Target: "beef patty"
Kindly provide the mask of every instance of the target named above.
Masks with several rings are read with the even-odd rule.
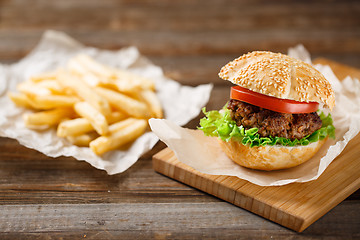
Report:
[[[281,113],[262,108],[237,100],[231,99],[228,104],[227,108],[231,111],[231,116],[238,126],[242,125],[246,130],[254,127],[258,128],[258,132],[261,137],[275,136],[287,138],[292,140],[296,139],[300,139],[311,134],[322,127],[322,121],[316,112],[300,114]]]

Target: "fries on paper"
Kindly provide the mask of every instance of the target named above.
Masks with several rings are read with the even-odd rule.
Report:
[[[101,155],[109,151],[117,149],[135,140],[147,130],[147,120],[152,117],[157,118],[163,118],[163,111],[159,100],[155,92],[155,85],[152,80],[136,75],[128,71],[113,68],[100,63],[87,55],[81,54],[70,59],[65,68],[32,76],[27,80],[17,85],[18,92],[9,92],[8,96],[16,106],[29,109],[34,112],[24,114],[23,118],[26,127],[35,130],[41,130],[56,126],[57,130],[57,136],[66,139],[72,144],[84,147],[90,147],[95,154]]]

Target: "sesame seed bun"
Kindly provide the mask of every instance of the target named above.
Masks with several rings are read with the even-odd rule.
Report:
[[[218,76],[224,80],[228,80],[235,84],[259,93],[283,99],[290,99],[301,102],[317,102],[322,104],[332,110],[335,104],[335,98],[333,90],[330,84],[320,72],[307,63],[280,53],[275,53],[264,51],[255,51],[244,55],[230,62],[222,68]]]
[[[264,170],[268,171],[275,170],[285,169],[297,166],[307,161],[314,156],[323,144],[325,143],[326,139],[315,142],[305,146],[297,146],[291,147],[278,145],[272,146],[267,145],[258,147],[250,147],[242,144],[242,143],[234,141],[225,142],[220,139],[217,139],[222,149],[228,157],[236,163],[244,167],[260,170]]]

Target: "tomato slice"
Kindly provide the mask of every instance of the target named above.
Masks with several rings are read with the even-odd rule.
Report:
[[[309,113],[317,111],[319,107],[319,103],[315,102],[300,102],[293,100],[285,99],[281,99],[274,97],[255,92],[245,88],[238,86],[233,86],[231,90],[230,98],[242,101],[263,108],[282,113]]]

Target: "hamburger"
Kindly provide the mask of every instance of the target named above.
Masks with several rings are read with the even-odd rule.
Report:
[[[297,166],[312,158],[328,138],[335,138],[335,129],[332,123],[331,113],[326,114],[322,111],[331,111],[335,104],[335,98],[333,90],[330,84],[321,73],[307,63],[280,53],[275,53],[264,51],[256,51],[246,54],[226,64],[219,72],[219,77],[235,84],[231,88],[230,99],[221,111],[209,111],[203,110],[205,117],[200,120],[200,129],[208,136],[218,137],[220,146],[227,156],[236,163],[247,168],[270,171],[289,168]]]

